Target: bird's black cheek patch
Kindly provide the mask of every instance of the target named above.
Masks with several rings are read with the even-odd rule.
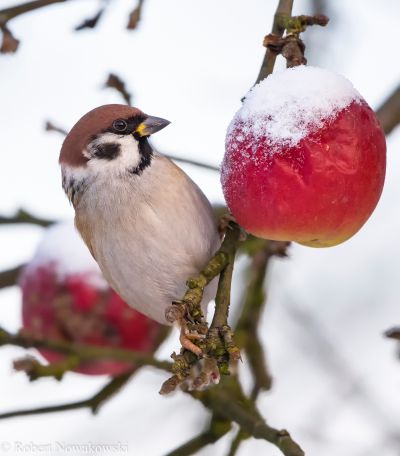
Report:
[[[112,160],[119,156],[120,152],[120,144],[116,143],[103,143],[105,144],[100,144],[96,146],[94,153],[94,157],[107,160]]]
[[[140,137],[138,140],[138,147],[140,158],[139,164],[135,167],[128,170],[131,174],[140,175],[144,170],[150,166],[152,161],[153,155],[153,151],[146,137]]]

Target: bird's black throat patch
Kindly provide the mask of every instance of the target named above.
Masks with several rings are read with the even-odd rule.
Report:
[[[153,151],[148,141],[147,137],[141,137],[134,135],[138,142],[138,148],[140,156],[140,162],[136,167],[129,169],[130,174],[140,175],[146,168],[150,166],[153,156]]]
[[[97,158],[108,160],[112,160],[118,157],[120,153],[120,144],[119,144],[115,142],[108,142],[110,143],[106,143],[100,144],[95,147],[94,156]]]

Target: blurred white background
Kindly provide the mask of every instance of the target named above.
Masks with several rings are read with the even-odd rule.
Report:
[[[97,11],[98,1],[86,0],[58,4],[22,16],[9,23],[11,30],[22,42],[17,55],[0,55],[0,146],[2,162],[0,169],[0,214],[11,214],[21,206],[42,217],[71,218],[73,213],[61,189],[58,155],[62,139],[57,133],[44,133],[45,119],[69,129],[83,113],[98,105],[122,101],[114,91],[101,89],[110,70],[123,77],[134,94],[133,104],[150,114],[170,119],[172,124],[153,140],[159,150],[218,165],[223,157],[225,128],[256,77],[263,57],[262,39],[271,27],[276,1],[201,0],[146,0],[139,29],[132,32],[124,30],[132,2],[113,0],[95,31],[73,32],[73,27]],[[400,456],[400,363],[393,343],[382,336],[383,331],[400,322],[399,216],[400,185],[400,128],[388,137],[388,165],[386,185],[378,208],[363,229],[353,239],[338,247],[319,250],[293,245],[290,260],[275,261],[268,277],[269,297],[260,332],[265,343],[274,380],[273,390],[260,396],[260,408],[270,425],[287,428],[310,456]],[[0,440],[11,442],[11,448],[0,447],[0,454],[21,454],[13,442],[40,444],[57,441],[69,443],[122,443],[131,455],[160,456],[200,432],[208,418],[203,406],[179,393],[171,397],[160,397],[157,393],[164,375],[146,368],[93,418],[87,410],[0,421]],[[397,55],[399,0],[365,1],[328,0],[326,14],[332,18],[327,29],[309,30],[305,35],[309,63],[337,71],[348,78],[375,109],[400,81],[400,65]],[[12,359],[24,353],[16,348],[1,348],[0,356],[1,412],[23,407],[44,405],[86,398],[102,386],[106,380],[69,373],[61,383],[48,379],[30,384],[24,375],[11,372]],[[10,226],[0,228],[0,268],[7,268],[29,260],[43,232],[37,226]],[[20,327],[20,293],[15,287],[0,292],[0,324],[12,331]],[[223,202],[218,173],[183,166],[213,202]],[[247,440],[237,454],[277,456],[279,451],[263,441]],[[232,434],[202,451],[201,455],[225,455]],[[176,333],[160,349],[159,357],[167,357],[177,346]],[[312,2],[295,0],[294,14],[312,13]],[[240,265],[234,288],[234,300],[241,299]],[[44,454],[31,446],[27,454]],[[1,8],[19,2],[2,1]]]

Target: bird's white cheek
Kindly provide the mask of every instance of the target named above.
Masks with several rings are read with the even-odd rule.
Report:
[[[125,173],[127,170],[134,169],[140,164],[140,155],[137,142],[132,135],[120,136],[110,133],[106,133],[88,145],[86,153],[91,155],[91,159],[87,163],[88,170],[97,176],[115,174]],[[117,156],[111,159],[97,158],[93,155],[93,150],[100,144],[104,144],[107,143],[117,143],[119,146],[119,150]]]

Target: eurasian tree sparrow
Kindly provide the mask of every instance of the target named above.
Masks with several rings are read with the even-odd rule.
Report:
[[[81,118],[66,137],[61,150],[60,159],[63,187],[75,210],[75,223],[85,242],[109,283],[129,305],[158,322],[168,324],[164,313],[172,302],[182,298],[186,289],[186,280],[201,270],[220,246],[220,239],[215,218],[210,203],[195,183],[169,159],[153,151],[147,137],[170,124],[167,120],[147,115],[133,107],[115,104],[98,107]],[[202,306],[204,312],[209,301],[214,298],[216,281],[205,289]]]

